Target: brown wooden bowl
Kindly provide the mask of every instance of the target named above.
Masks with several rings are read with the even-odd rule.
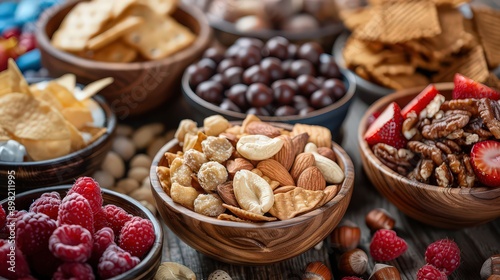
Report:
[[[158,210],[167,226],[181,239],[195,249],[215,259],[228,263],[242,265],[261,265],[274,263],[294,257],[308,250],[328,236],[341,220],[349,204],[353,189],[354,177],[354,169],[353,164],[347,153],[337,144],[333,143],[332,147],[337,157],[340,167],[344,170],[345,179],[338,194],[330,202],[319,208],[289,220],[260,223],[246,223],[220,220],[199,214],[173,202],[171,198],[163,191],[156,174],[156,167],[165,164],[164,152],[175,152],[181,149],[177,140],[173,139],[161,148],[154,158],[150,171],[150,177],[153,193]],[[292,130],[292,125],[272,123],[273,125]]]
[[[415,88],[396,92],[380,99],[368,109],[361,120],[358,131],[359,148],[364,169],[370,180],[377,189],[383,195],[400,210],[410,217],[426,224],[441,228],[456,229],[479,225],[500,217],[500,188],[493,189],[484,187],[470,188],[443,188],[410,180],[387,167],[375,156],[363,136],[367,128],[367,119],[375,112],[380,112],[388,106],[391,102],[395,101],[402,107],[415,97],[423,88]],[[451,92],[454,83],[437,83],[436,87],[447,99],[451,99]]]
[[[107,87],[107,91],[104,95],[117,115],[121,118],[144,113],[160,105],[178,92],[176,88],[180,85],[180,78],[185,68],[202,54],[210,42],[212,33],[206,17],[197,7],[181,4],[172,15],[177,21],[186,26],[197,35],[195,42],[184,50],[161,60],[125,63],[115,63],[101,62],[85,59],[57,49],[50,44],[50,39],[61,23],[65,16],[78,1],[69,1],[63,4],[53,7],[44,12],[37,23],[37,40],[41,55],[43,66],[48,69],[51,76],[56,77],[68,73],[76,74],[78,82],[84,84],[106,77],[114,77],[114,83]]]
[[[77,178],[83,176],[90,175],[99,168],[106,154],[111,148],[113,138],[116,126],[116,117],[112,110],[101,96],[94,96],[93,99],[99,104],[103,111],[105,116],[105,125],[107,132],[92,143],[84,148],[64,156],[48,160],[28,162],[0,162],[0,178],[7,178],[11,171],[15,173],[15,192],[19,193],[30,190],[44,187],[71,183]],[[6,198],[9,185],[8,180],[0,180],[0,199]]]
[[[150,220],[153,224],[155,235],[155,240],[150,250],[136,267],[125,273],[112,278],[114,280],[137,279],[153,279],[160,264],[162,255],[163,239],[163,230],[161,225],[154,215],[138,201],[126,195],[102,188],[103,205],[112,204],[119,206],[132,215],[141,217]],[[59,193],[62,199],[71,187],[71,185],[62,185],[43,188],[33,190],[20,194],[15,194],[15,210],[28,210],[32,202],[46,192],[50,192],[55,191]],[[9,200],[4,198],[0,204],[8,212]]]

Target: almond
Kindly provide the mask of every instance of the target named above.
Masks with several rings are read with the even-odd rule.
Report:
[[[303,133],[293,136],[292,141],[295,151],[295,156],[296,156],[301,153],[304,152],[304,149],[309,139],[309,135],[306,133]]]
[[[299,178],[300,174],[307,168],[313,166],[315,162],[315,159],[312,153],[301,153],[297,155],[290,171],[290,173],[292,177],[295,181]]]
[[[295,185],[294,181],[291,176],[285,168],[277,161],[273,159],[267,159],[260,162],[257,167],[264,175],[275,181],[278,181],[282,186],[289,185]]]
[[[228,181],[226,182],[221,184],[217,186],[217,192],[221,198],[224,202],[224,203],[238,207],[238,203],[234,194],[233,185],[233,181]]]
[[[246,128],[245,132],[252,135],[264,135],[273,138],[281,135],[281,133],[279,129],[267,123],[254,121],[255,122],[250,122],[246,127]]]
[[[311,167],[306,168],[300,175],[297,181],[297,187],[301,187],[308,190],[324,190],[326,186],[326,182],[320,170],[315,166],[311,166]]]
[[[233,160],[228,160],[226,164],[226,167],[230,178],[233,178],[235,173],[238,171],[243,170],[250,170],[254,169],[254,166],[247,160],[243,158],[236,158]]]
[[[277,137],[281,139],[282,139],[284,144],[280,151],[273,157],[276,160],[288,170],[291,168],[295,158],[295,150],[292,141],[291,137],[287,135],[281,135]]]
[[[331,148],[325,147],[318,147],[317,152],[319,154],[333,161],[336,161],[336,157],[335,153]]]

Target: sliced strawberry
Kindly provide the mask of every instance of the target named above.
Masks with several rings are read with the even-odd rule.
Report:
[[[478,180],[485,185],[495,188],[500,188],[500,142],[492,140],[488,140],[486,141],[478,142],[472,147],[471,154],[471,162],[474,169],[475,174]]]
[[[434,99],[439,92],[438,91],[433,84],[431,84],[428,86],[407,104],[401,111],[402,116],[406,119],[408,114],[412,111],[415,111],[418,116],[422,110]]]
[[[364,136],[364,138],[370,146],[374,145],[378,143],[384,143],[392,146],[399,149],[405,147],[407,142],[405,138],[402,133],[402,125],[404,120],[402,116],[400,107],[397,103],[393,102],[386,108],[367,130]]]
[[[382,113],[378,111],[376,112],[375,112],[368,117],[367,122],[367,127],[370,127],[380,115]]]
[[[485,85],[475,81],[462,75],[457,73],[454,78],[454,88],[452,94],[452,99],[477,98],[489,98],[495,100],[500,100],[500,92],[497,91]]]

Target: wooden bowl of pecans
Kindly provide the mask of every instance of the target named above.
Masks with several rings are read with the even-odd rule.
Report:
[[[185,242],[195,249],[213,258],[227,263],[245,265],[262,265],[274,263],[297,256],[321,242],[340,222],[349,204],[353,189],[354,171],[352,162],[344,150],[325,135],[320,137],[307,131],[318,128],[320,132],[329,132],[327,128],[305,125],[294,125],[262,122],[252,115],[242,122],[229,122],[221,116],[217,115],[205,119],[203,128],[198,129],[195,122],[188,120],[182,121],[174,139],[166,144],[155,156],[150,172],[151,185],[158,209],[166,225]]]
[[[376,145],[369,145],[366,139],[369,126],[374,123],[373,119],[395,101],[402,109],[421,92],[423,88],[414,88],[396,92],[380,99],[368,109],[361,120],[358,132],[359,148],[364,169],[370,180],[379,192],[403,212],[410,217],[426,224],[441,228],[454,229],[469,227],[485,223],[500,217],[500,188],[493,186],[488,187],[478,181],[471,169],[472,162],[470,152],[475,143],[462,144],[463,135],[457,138],[449,136],[435,140],[423,139],[409,142],[404,148],[398,150]],[[417,146],[428,148],[439,154],[443,153],[444,159],[441,165],[437,165],[432,159],[418,152]],[[449,102],[452,97],[453,83],[439,83],[434,85],[438,92]],[[446,113],[449,103],[445,103],[440,107],[444,112],[445,116],[452,115],[456,117],[464,112],[458,111]],[[476,141],[468,123],[463,129],[473,141]],[[479,116],[471,114],[470,121],[478,121]],[[438,173],[452,175],[447,179],[443,179]],[[454,169],[452,162],[457,163],[462,168]],[[439,172],[440,167],[453,173]],[[461,105],[457,102],[462,110],[468,110],[466,106]],[[451,153],[444,151],[451,148]],[[417,160],[413,155],[418,155]],[[454,160],[459,157],[459,162]],[[489,153],[495,155],[494,151]],[[430,164],[432,168],[428,169]]]
[[[180,86],[180,78],[184,69],[199,56],[210,43],[212,31],[204,14],[196,7],[180,3],[167,12],[160,14],[160,8],[172,1],[166,1],[157,7],[141,5],[135,1],[124,3],[120,1],[68,1],[47,10],[41,17],[38,23],[37,40],[41,53],[42,63],[52,76],[58,76],[64,73],[75,73],[79,83],[86,84],[91,81],[106,77],[114,77],[114,83],[110,85],[104,96],[108,101],[119,118],[124,118],[145,113],[159,106],[175,94],[175,88]],[[86,32],[97,26],[101,26],[99,33],[85,37]],[[113,14],[125,6],[130,5],[118,15]],[[169,26],[173,26],[171,30],[166,30]],[[83,38],[84,45],[79,45]],[[103,11],[111,10],[107,14]]]

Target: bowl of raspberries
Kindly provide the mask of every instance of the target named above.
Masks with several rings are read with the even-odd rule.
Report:
[[[384,97],[369,107],[361,121],[358,132],[359,147],[364,169],[370,180],[378,190],[383,195],[407,215],[424,223],[443,228],[464,228],[484,223],[500,217],[500,91],[472,80],[460,74],[456,74],[453,83],[432,84],[424,88],[402,90]]]
[[[80,177],[71,185],[41,188],[19,194],[9,193],[7,198],[1,201],[0,218],[0,260],[3,264],[0,269],[0,277],[12,279],[153,279],[161,260],[163,233],[161,226],[153,214],[138,202],[127,196],[105,189],[101,189],[96,181],[89,177]]]

